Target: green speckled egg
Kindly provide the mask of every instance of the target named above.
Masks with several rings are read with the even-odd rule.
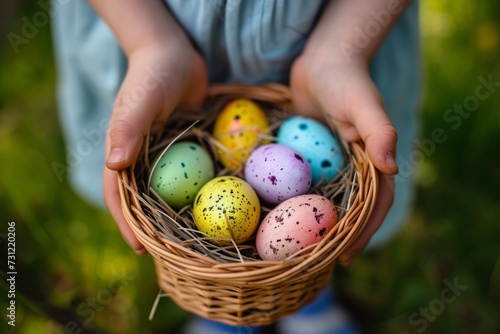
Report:
[[[159,160],[152,174],[150,185],[161,198],[169,205],[176,208],[192,203],[197,193],[205,183],[214,177],[214,171],[212,159],[206,150],[198,144],[191,142],[179,142],[172,145]]]
[[[199,191],[193,204],[193,214],[194,220],[199,230],[214,238],[220,239],[216,241],[221,244],[231,244],[231,238],[238,244],[242,243],[249,239],[254,233],[260,221],[260,204],[256,193],[252,187],[245,181],[237,177],[231,176],[220,176],[209,181]]]

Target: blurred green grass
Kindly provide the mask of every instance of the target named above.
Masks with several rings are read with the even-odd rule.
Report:
[[[498,147],[500,143],[500,90],[493,92],[455,128],[444,118],[446,111],[475,93],[480,77],[500,80],[500,3],[492,0],[480,2],[436,0],[422,2],[422,37],[425,93],[423,101],[421,139],[431,138],[433,129],[442,129],[447,139],[442,143],[437,143],[432,154],[420,153],[425,158],[415,166],[417,192],[413,211],[404,230],[386,246],[362,255],[348,268],[338,268],[336,286],[368,330],[375,333],[496,333],[500,331],[498,320],[500,313],[500,216],[498,208],[500,179]],[[0,49],[0,203],[2,234],[6,232],[7,221],[16,221],[17,273],[16,289],[17,325],[13,331],[2,314],[1,333],[65,333],[65,328],[84,329],[81,333],[174,333],[190,316],[167,299],[162,299],[155,318],[149,322],[148,317],[158,289],[153,264],[149,256],[137,257],[122,240],[117,228],[108,214],[84,202],[74,193],[66,182],[59,182],[50,165],[53,161],[65,162],[64,144],[58,123],[54,93],[55,72],[51,47],[49,26],[41,27],[36,35],[15,52],[5,37],[9,31],[20,32],[23,16],[30,17],[39,9],[36,4],[26,4],[10,18]],[[455,282],[466,287],[452,302],[440,302],[447,284]],[[6,312],[5,243],[2,239],[1,311]],[[120,289],[111,288],[117,282]]]

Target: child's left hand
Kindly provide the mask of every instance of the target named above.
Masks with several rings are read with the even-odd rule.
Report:
[[[397,135],[396,131],[386,112],[380,93],[369,75],[368,64],[399,15],[390,16],[390,23],[364,47],[355,49],[356,52],[346,52],[345,46],[356,38],[355,27],[364,25],[372,19],[369,12],[379,12],[387,9],[389,5],[387,0],[373,0],[369,5],[362,0],[332,1],[326,8],[321,19],[310,37],[302,54],[295,61],[290,72],[290,84],[295,108],[303,115],[319,119],[330,117],[341,138],[350,142],[363,140],[369,157],[378,171],[379,181],[378,198],[371,217],[358,239],[339,257],[339,264],[348,265],[356,255],[364,249],[371,237],[379,228],[393,203],[394,195],[394,175],[399,171],[395,161]],[[402,13],[409,1],[404,1],[398,13]]]
[[[339,257],[339,264],[348,265],[356,255],[364,249],[373,234],[378,230],[393,202],[394,194],[394,185],[392,175],[398,172],[398,168],[395,162],[395,156],[397,136],[395,129],[386,113],[379,93],[369,76],[367,64],[359,60],[349,62],[333,61],[329,58],[315,57],[308,53],[304,53],[295,62],[291,72],[291,83],[292,95],[295,108],[303,115],[320,119],[326,117],[331,118],[341,138],[351,142],[360,140],[364,142],[368,155],[378,170],[379,176],[379,186],[378,199],[371,217],[366,227],[355,242]]]

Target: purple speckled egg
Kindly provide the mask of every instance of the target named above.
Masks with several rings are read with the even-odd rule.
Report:
[[[251,154],[245,166],[245,179],[254,189],[263,200],[271,204],[278,204],[292,197],[307,193],[312,183],[312,174],[310,166],[304,157],[297,151],[287,146],[279,144],[269,144],[260,147]]]
[[[315,244],[321,241],[331,230],[338,223],[338,216],[336,208],[331,201],[322,196],[314,194],[307,194],[294,197],[283,202],[269,212],[259,226],[256,237],[256,248],[259,255],[262,260],[280,261],[307,247]],[[308,252],[312,251],[312,247],[306,251]]]

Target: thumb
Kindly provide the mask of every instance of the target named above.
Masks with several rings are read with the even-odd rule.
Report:
[[[117,96],[110,120],[107,133],[106,158],[106,166],[112,170],[122,170],[132,165],[138,156],[143,144],[144,139],[154,122],[160,122],[166,118],[179,100],[173,93],[169,99],[163,99],[164,94],[161,83],[154,87],[143,87],[144,80],[136,80],[129,76],[124,82]]]
[[[346,118],[345,122],[340,122],[339,127],[339,132],[348,140],[357,140],[361,139],[364,143],[369,157],[376,168],[382,173],[391,175],[398,173],[398,169],[395,159],[397,137],[397,133],[385,110],[385,107],[380,94],[376,86],[366,73],[362,73],[365,75],[358,75],[352,80],[348,86],[345,98],[346,103],[344,108]]]
[[[398,169],[395,159],[397,136],[396,131],[386,112],[380,93],[366,70],[337,75],[338,80],[333,80],[320,87],[318,99],[320,109],[330,117],[335,124],[340,136],[344,139],[350,141],[356,141],[361,139],[364,143],[369,157],[377,169],[384,174],[396,174]],[[340,83],[341,87],[336,87]]]
[[[107,143],[108,149],[107,147],[106,167],[112,170],[121,170],[131,166],[137,157],[141,149],[146,132],[147,125],[141,126],[134,117],[123,117],[123,115],[119,115],[119,116],[111,118],[108,130]]]
[[[361,105],[359,109],[354,113],[354,118],[353,123],[365,145],[368,155],[370,159],[378,170],[383,173],[392,175],[398,173],[398,167],[395,158],[397,138],[397,133],[392,123],[386,113],[381,101]]]

